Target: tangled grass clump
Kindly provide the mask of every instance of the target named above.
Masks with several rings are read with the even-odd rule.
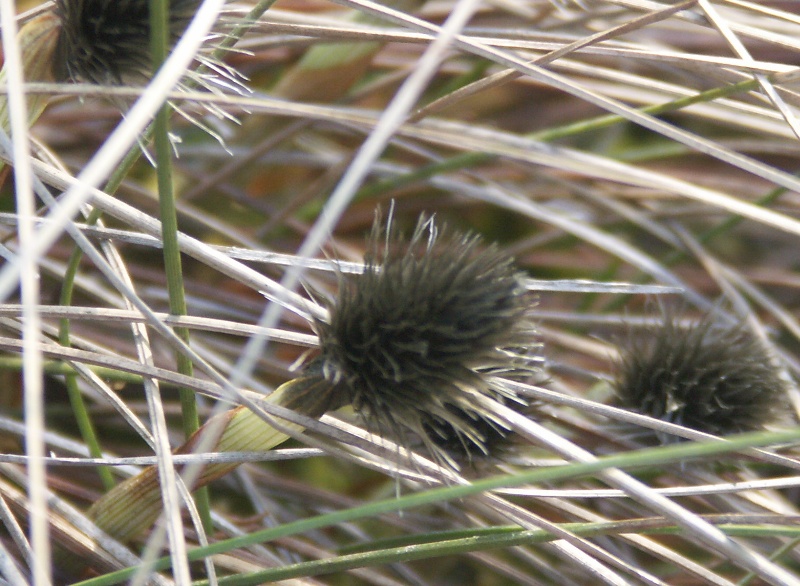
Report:
[[[150,2],[81,0],[21,1],[17,38],[10,2],[0,5],[8,99],[0,100],[0,125],[15,141],[0,140],[4,169],[0,206],[0,582],[89,584],[312,581],[328,584],[797,584],[800,578],[797,542],[799,311],[796,265],[800,155],[797,82],[800,24],[788,4],[721,0],[486,3],[397,0],[382,2],[172,0],[169,12],[150,22]],[[652,327],[651,297],[709,318]],[[689,440],[645,447],[629,426]],[[171,49],[159,75],[152,76],[151,32]],[[374,232],[374,210],[393,202],[391,227]],[[498,458],[491,446],[496,437],[513,437],[514,450]],[[607,385],[621,366],[616,400]],[[607,344],[632,331],[630,344]]]

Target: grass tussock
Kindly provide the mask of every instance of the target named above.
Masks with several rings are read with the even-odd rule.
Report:
[[[796,250],[800,231],[800,21],[791,2],[610,0],[498,2],[390,0],[379,5],[358,0],[184,1],[139,0],[59,0],[0,4],[3,47],[0,159],[0,582],[11,584],[373,584],[378,585],[799,584],[798,433],[800,329]],[[128,6],[137,17],[124,22],[103,10]],[[373,228],[377,212],[390,229]]]

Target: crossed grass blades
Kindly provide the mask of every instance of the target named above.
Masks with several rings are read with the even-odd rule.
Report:
[[[422,216],[409,240],[376,220],[370,237],[363,273],[341,275],[338,294],[328,302],[329,320],[318,319],[314,326],[319,338],[319,351],[296,378],[281,386],[268,400],[314,419],[349,404],[375,435],[391,438],[406,447],[420,438],[434,460],[457,469],[458,465],[447,446],[459,446],[456,457],[469,453],[468,446],[486,454],[486,431],[505,427],[502,419],[477,400],[479,395],[500,401],[521,399],[502,385],[502,376],[526,381],[538,373],[542,363],[529,314],[533,301],[510,257],[495,246],[482,246],[478,237],[456,233]],[[153,523],[160,511],[157,469],[152,467],[114,489],[91,507],[89,514],[105,532],[125,541]],[[189,453],[205,432],[217,435],[216,450],[233,451],[270,449],[289,436],[282,436],[243,406],[211,421],[179,451]],[[205,484],[235,469],[233,465],[206,468],[199,482]]]
[[[366,136],[373,133],[403,79],[426,63],[431,31],[463,2],[391,4],[421,20],[348,3],[348,15],[326,3],[301,0],[272,8],[226,60],[246,74],[256,94],[248,100],[227,95],[201,98],[240,117],[242,126],[223,120],[217,127],[234,156],[176,116],[171,131],[182,139],[174,171],[184,246],[190,318],[167,317],[161,255],[150,248],[162,237],[151,223],[160,216],[151,201],[157,172],[144,162],[119,169],[125,183],[105,205],[109,227],[83,228],[93,241],[119,254],[117,267],[165,323],[192,326],[192,347],[232,381],[247,337],[266,334],[256,326],[267,293],[274,301],[287,264],[306,266],[311,298],[289,303],[246,385],[263,394],[301,374],[289,368],[323,331],[324,300],[353,285],[319,262],[293,256],[308,235],[335,239],[328,256],[360,262],[376,205],[397,200],[396,222],[411,236],[421,211],[435,212],[438,224],[480,233],[517,259],[519,269],[537,278],[662,283],[680,288],[689,309],[672,335],[681,349],[706,344],[692,328],[724,332],[731,317],[753,329],[769,350],[751,349],[762,369],[749,380],[768,383],[780,370],[782,383],[731,395],[752,401],[788,396],[783,423],[795,425],[798,338],[796,266],[797,120],[797,18],[787,4],[708,1],[657,4],[611,2],[482,4],[431,82],[416,94],[416,122],[393,121],[398,129],[329,235],[311,227]],[[265,455],[295,460],[233,467],[214,454],[205,470],[227,474],[211,484],[215,521],[211,541],[273,525],[282,538],[216,556],[208,565],[238,578],[254,569],[307,582],[370,584],[690,584],[777,583],[775,567],[796,575],[796,465],[792,446],[677,465],[658,454],[635,477],[734,537],[748,551],[774,560],[749,574],[742,558],[709,550],[697,529],[679,529],[652,508],[606,486],[599,475],[554,481],[404,510],[402,516],[369,512],[368,506],[416,495],[438,480],[456,487],[465,479],[407,459],[381,432],[425,455],[446,450],[468,478],[495,473],[562,472],[571,466],[526,436],[504,460],[481,456],[492,433],[506,430],[476,413],[436,404],[445,416],[398,429],[345,407],[308,423],[305,440],[324,446],[327,456],[304,448]],[[52,308],[74,240],[65,236],[40,257],[44,329],[35,333],[47,346],[46,435],[22,414],[18,371],[31,368],[20,351],[20,308],[3,299],[2,445],[6,460],[38,444],[46,448],[48,507],[30,509],[31,473],[17,463],[3,462],[1,491],[15,518],[3,517],[3,560],[4,580],[26,575],[43,546],[35,539],[29,556],[24,525],[51,521],[51,545],[74,545],[97,574],[140,564],[141,557],[162,547],[156,527],[127,540],[132,551],[85,548],[91,527],[79,515],[105,494],[93,467],[65,468],[64,454],[86,457],[59,382],[76,367],[107,465],[113,454],[150,454],[157,405],[164,405],[171,447],[182,443],[171,380],[208,391],[207,373],[175,378],[172,351],[158,334],[151,337],[163,395],[144,407],[142,375],[152,374],[137,355],[128,326],[141,319],[90,261],[79,265],[74,307]],[[606,343],[651,315],[641,298],[563,291],[542,293],[535,317],[548,359],[549,390],[525,384],[513,374],[482,370],[479,379],[508,383],[489,391],[500,410],[516,406],[508,390],[535,404],[534,421],[584,449],[624,459],[641,445],[638,436],[609,423],[616,415],[645,429],[666,429],[662,414],[691,425],[687,411],[649,411],[633,400],[622,413],[610,409],[602,380],[614,378],[616,347]],[[79,174],[119,121],[119,94],[135,100],[134,74],[116,73],[103,82],[124,85],[102,90],[67,84],[50,104],[32,131],[58,163]],[[305,371],[320,389],[341,385],[332,405],[351,401],[348,361],[337,357],[325,373],[319,361]],[[12,191],[1,192],[3,257],[11,264],[18,239]],[[276,445],[286,438],[242,409],[220,417],[253,424],[252,441]],[[30,62],[29,80],[52,81],[52,35]],[[204,543],[200,527],[180,526],[176,504],[166,522],[176,535],[193,546]],[[73,328],[73,352],[48,342],[59,318],[67,316]],[[175,581],[209,572],[172,555]],[[173,96],[159,96],[199,119],[206,115],[201,107]],[[67,188],[52,164],[44,174],[55,195]],[[497,537],[518,527],[542,528],[540,537]],[[702,402],[722,417],[732,404],[729,397]],[[770,426],[763,401],[748,424]],[[640,376],[652,400],[658,376]],[[203,422],[213,414],[214,401],[200,400]],[[734,314],[707,319],[713,306]],[[49,36],[62,26],[51,10]],[[343,514],[323,527],[322,512]],[[155,491],[153,508],[163,509],[162,495]],[[696,448],[684,441],[661,449]],[[163,579],[144,568],[139,578]],[[437,563],[408,561],[411,554]],[[127,508],[146,512],[141,500]],[[710,387],[724,389],[721,374]]]

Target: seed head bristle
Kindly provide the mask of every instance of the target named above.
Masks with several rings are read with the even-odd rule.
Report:
[[[444,452],[454,461],[474,463],[483,459],[501,460],[512,451],[514,432],[487,418],[470,418],[470,414],[452,407],[455,415],[461,418],[468,418],[481,441],[476,442],[457,432],[449,423],[432,418],[425,425],[427,437],[435,444],[436,448]],[[512,408],[527,409],[528,405],[520,404],[515,401],[509,401],[508,405]]]
[[[432,221],[421,218],[409,241],[376,223],[371,235],[363,274],[342,276],[338,296],[330,304],[330,321],[317,323],[321,353],[312,366],[330,385],[327,407],[352,405],[370,428],[408,445],[411,437],[420,437],[430,452],[440,460],[452,461],[431,435],[437,428],[449,430],[461,441],[483,448],[487,433],[477,421],[495,421],[494,415],[477,405],[473,398],[477,392],[497,399],[509,394],[495,382],[501,376],[521,377],[539,370],[540,358],[533,350],[534,328],[528,316],[531,301],[511,258],[493,245],[483,247],[478,236],[458,234],[443,227],[438,232]]]
[[[621,349],[621,358],[618,363],[615,389],[621,405],[652,417],[715,435],[719,435],[760,430],[778,419],[785,410],[786,386],[767,347],[742,325],[733,326],[717,323],[710,314],[689,327],[682,327],[674,316],[666,313],[662,323],[646,330],[641,338],[630,339]],[[675,441],[675,435],[658,434],[662,442]]]
[[[149,0],[56,0],[56,12],[62,22],[57,52],[58,57],[54,63],[54,74],[57,80],[64,81],[69,79],[100,84],[118,85],[145,80],[151,72]],[[202,0],[171,0],[169,7],[170,42],[174,43],[186,29]]]

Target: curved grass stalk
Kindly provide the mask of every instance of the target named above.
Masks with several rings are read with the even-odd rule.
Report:
[[[752,448],[800,441],[800,430],[795,429],[790,431],[749,433],[731,437],[723,441],[696,442],[642,449],[600,458],[592,462],[568,464],[482,479],[470,484],[435,488],[397,497],[393,497],[352,508],[325,514],[280,525],[216,543],[207,547],[194,549],[189,552],[189,559],[194,561],[213,555],[309,531],[392,512],[408,510],[417,507],[454,500],[499,488],[505,488],[530,484],[542,484],[593,475],[603,470],[612,468],[623,469],[660,468],[666,464],[736,452]],[[135,572],[137,568],[130,568],[78,583],[73,586],[106,586],[123,582]],[[170,558],[161,558],[153,566],[153,570],[169,569]]]
[[[166,101],[157,113],[153,124],[156,155],[156,164],[164,264],[169,301],[170,314],[182,316],[187,314],[187,308],[181,260],[177,239],[178,228],[172,169],[172,145],[169,130],[169,121],[172,108]],[[168,2],[164,0],[150,0],[150,41],[153,71],[157,71],[166,59],[170,34],[168,23],[169,17]],[[200,426],[196,397],[190,389],[179,388],[184,435],[188,439]],[[195,495],[196,505],[206,531],[212,530],[210,497],[207,490],[201,488]],[[191,360],[180,352],[176,358],[178,372],[187,376],[193,376],[193,366]],[[186,345],[190,343],[189,329],[178,326],[174,332]]]
[[[360,553],[347,554],[239,575],[219,579],[219,584],[227,586],[253,586],[292,578],[309,577],[377,565],[382,565],[490,550],[553,541],[556,537],[544,530],[513,530],[494,535],[484,535],[482,531],[476,530],[476,534],[452,539],[430,536],[432,542],[377,549]],[[719,528],[728,536],[797,536],[800,529],[792,527],[781,527],[769,530],[759,526],[745,526],[733,525]],[[605,535],[612,523],[566,523],[563,528],[582,536]],[[680,535],[682,530],[677,526],[641,532],[668,535]],[[208,581],[199,581],[195,586],[208,586]]]

